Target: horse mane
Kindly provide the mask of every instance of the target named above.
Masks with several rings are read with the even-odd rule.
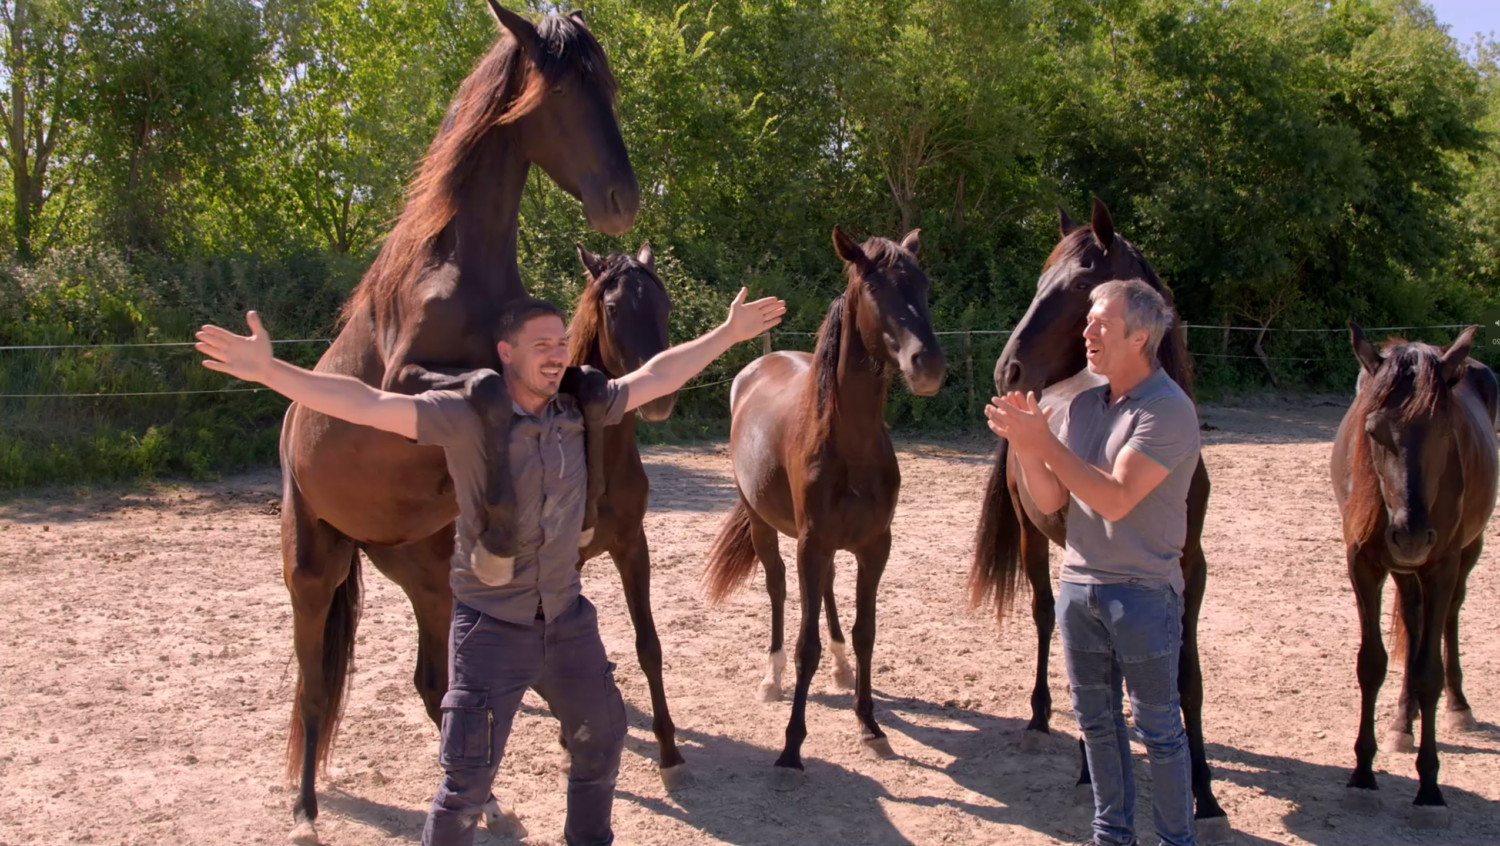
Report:
[[[627,255],[616,253],[605,258],[606,268],[586,285],[575,302],[574,311],[568,327],[569,366],[580,366],[586,364],[597,345],[603,325],[602,299],[605,292],[627,271],[634,269],[645,273],[665,292],[665,287],[658,276],[644,265]]]
[[[813,389],[809,394],[813,420],[825,415],[830,419],[836,414],[837,396],[836,386],[841,357],[845,324],[852,315],[851,294],[857,294],[864,282],[856,267],[848,265],[846,289],[833,300],[816,337],[813,359]],[[871,237],[860,246],[869,259],[883,269],[891,267],[903,259],[912,259],[911,254],[897,243],[881,237]],[[884,367],[877,359],[872,366],[879,369]]]
[[[408,187],[406,204],[375,260],[343,308],[341,322],[372,306],[388,313],[398,291],[433,259],[434,243],[458,211],[458,190],[472,176],[481,143],[492,129],[509,125],[538,108],[550,86],[570,68],[576,68],[613,99],[618,88],[601,47],[588,30],[568,16],[549,16],[536,24],[538,55],[528,61],[515,38],[506,30],[460,85],[439,130]]]
[[[1368,377],[1351,405],[1349,418],[1361,421],[1371,412],[1389,407],[1398,389],[1409,380],[1411,390],[1396,409],[1400,422],[1407,423],[1424,416],[1441,417],[1451,408],[1451,394],[1443,377],[1440,350],[1430,345],[1393,336],[1382,345],[1384,363],[1376,373]],[[1377,476],[1369,451],[1368,438],[1361,427],[1354,433],[1349,471],[1350,492],[1346,503],[1345,536],[1346,543],[1362,544],[1368,540],[1384,507]]]
[[[818,411],[833,412],[837,397],[836,384],[841,352],[843,331],[850,289],[846,289],[833,300],[816,337],[815,350],[813,354],[813,375],[814,389],[811,394],[815,419]]]
[[[1172,323],[1162,340],[1157,353],[1158,362],[1169,377],[1195,402],[1192,363],[1187,344],[1186,329],[1176,305],[1172,291],[1162,280],[1141,251],[1122,236],[1117,236],[1144,271],[1144,281],[1160,293],[1172,311]]]

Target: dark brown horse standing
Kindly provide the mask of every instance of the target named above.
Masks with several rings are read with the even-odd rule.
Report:
[[[1470,327],[1447,349],[1394,339],[1378,352],[1351,322],[1351,340],[1362,369],[1358,393],[1339,428],[1331,456],[1331,478],[1343,520],[1348,570],[1359,609],[1361,636],[1357,671],[1362,696],[1356,767],[1347,785],[1346,804],[1365,813],[1378,811],[1380,803],[1372,762],[1377,751],[1373,711],[1388,665],[1380,629],[1382,589],[1388,572],[1396,582],[1395,650],[1406,657],[1404,683],[1391,732],[1394,750],[1410,752],[1414,711],[1420,710],[1422,724],[1416,766],[1420,782],[1409,820],[1414,828],[1448,827],[1451,818],[1438,784],[1439,761],[1435,737],[1436,707],[1447,677],[1447,727],[1461,732],[1478,726],[1463,692],[1459,658],[1458,621],[1468,577],[1481,555],[1484,531],[1495,507],[1500,472],[1495,431],[1500,385],[1491,369],[1468,357],[1477,327]]]
[[[690,784],[687,767],[675,743],[675,728],[668,710],[662,676],[662,652],[650,605],[650,553],[643,527],[649,496],[649,485],[636,440],[635,415],[627,415],[621,423],[604,428],[604,491],[599,501],[597,531],[581,555],[579,565],[607,551],[620,574],[629,613],[636,632],[636,652],[650,689],[653,711],[653,730],[659,745],[660,774],[669,791]],[[633,371],[667,348],[670,299],[656,272],[651,246],[645,244],[636,257],[617,254],[602,258],[577,247],[589,281],[577,303],[569,330],[570,365],[588,365],[616,379]],[[641,407],[636,413],[648,421],[661,421],[670,416],[675,400],[675,393]]]
[[[785,567],[778,549],[778,532],[796,539],[802,615],[796,654],[796,687],[784,750],[776,763],[774,785],[785,790],[797,785],[804,774],[800,751],[806,735],[805,710],[810,682],[820,659],[819,617],[821,604],[828,604],[830,634],[837,653],[844,642],[833,602],[833,561],[836,550],[852,551],[858,563],[856,620],[852,630],[858,669],[855,709],[865,750],[881,758],[893,757],[888,740],[874,718],[871,683],[877,588],[888,558],[900,480],[899,467],[883,417],[892,368],[900,370],[912,392],[929,397],[941,387],[946,361],[932,329],[927,304],[929,281],[916,262],[918,231],[909,232],[899,244],[878,237],[857,245],[836,227],[832,243],[849,268],[846,291],[835,299],[818,334],[815,353],[775,352],[753,361],[735,379],[731,394],[731,455],[739,497],[711,551],[705,579],[711,599],[720,600],[751,576],[757,556],[765,567],[772,608],[771,665],[778,689],[783,650]]]
[[[430,385],[428,371],[500,370],[494,330],[503,307],[524,294],[516,257],[519,202],[532,163],[581,202],[592,227],[618,235],[632,226],[640,196],[613,111],[615,86],[606,58],[580,17],[549,17],[536,25],[489,2],[505,32],[461,86],[422,165],[401,216],[346,308],[344,328],[317,366],[318,371],[349,374],[387,390],[417,392]],[[333,419],[293,404],[287,413],[280,442],[283,473],[282,542],[285,581],[292,599],[298,680],[289,747],[289,774],[301,773],[294,840],[316,843],[316,768],[328,754],[341,711],[360,607],[359,552],[404,589],[413,604],[420,633],[414,683],[435,723],[447,684],[447,644],[452,602],[448,579],[457,506],[441,449],[417,446],[399,437]],[[513,516],[506,449],[491,449],[490,510],[482,544],[496,555],[513,554]],[[599,417],[587,407],[591,494],[602,466]],[[481,404],[495,432],[508,432],[510,403],[503,401]],[[475,389],[495,399],[495,378]]]
[[[1116,232],[1108,207],[1095,197],[1090,225],[1077,228],[1060,208],[1061,240],[1044,265],[1036,294],[1025,316],[1016,326],[994,369],[997,393],[1041,391],[1080,373],[1087,366],[1083,334],[1090,305],[1089,291],[1107,281],[1137,279],[1147,282],[1171,304],[1173,296],[1138,249]],[[1051,706],[1048,669],[1055,614],[1047,543],[1066,545],[1066,508],[1049,515],[1040,514],[1008,458],[1007,442],[1001,440],[986,490],[969,581],[970,601],[976,606],[992,601],[1001,620],[1012,608],[1023,573],[1030,585],[1038,648],[1031,718],[1022,748],[1036,748],[1038,736],[1049,733]],[[1205,843],[1227,841],[1232,835],[1225,813],[1214,798],[1202,735],[1202,681],[1196,630],[1206,585],[1206,563],[1200,541],[1211,483],[1201,457],[1189,490],[1189,528],[1181,560],[1185,583],[1183,638],[1179,671],[1179,690],[1190,751],[1198,840]],[[1185,334],[1179,320],[1163,340],[1157,358],[1167,374],[1192,397],[1192,378]],[[1078,784],[1091,783],[1085,758]]]

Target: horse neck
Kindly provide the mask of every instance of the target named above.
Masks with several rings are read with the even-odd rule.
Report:
[[[464,179],[456,197],[456,209],[445,234],[450,238],[448,260],[456,262],[464,288],[493,294],[493,302],[502,303],[518,298],[526,293],[517,262],[517,237],[519,226],[519,208],[530,165],[516,142],[514,126],[504,126],[491,131],[474,152],[469,171],[480,177]]]
[[[871,436],[884,428],[883,413],[887,398],[890,379],[885,366],[871,355],[859,331],[858,314],[862,297],[858,287],[852,286],[847,290],[833,392],[833,400],[817,409],[820,439],[840,444],[840,455],[853,455],[870,449],[878,440]],[[814,373],[813,386],[818,381]]]

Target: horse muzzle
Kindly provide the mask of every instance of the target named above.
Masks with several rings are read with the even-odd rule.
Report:
[[[676,393],[655,399],[637,408],[637,412],[643,421],[654,423],[666,421],[670,416],[675,406]]]
[[[620,235],[630,230],[636,218],[640,204],[639,186],[631,173],[627,178],[605,181],[601,180],[595,184],[585,184],[581,192],[585,215],[590,226],[601,233],[614,236]]]
[[[1433,528],[1415,528],[1391,524],[1386,527],[1385,538],[1390,555],[1396,565],[1408,568],[1415,568],[1425,563],[1436,545],[1437,533]]]
[[[909,390],[914,394],[920,396],[934,396],[939,390],[944,380],[946,369],[945,355],[939,350],[924,350],[913,354],[903,362],[901,368]]]

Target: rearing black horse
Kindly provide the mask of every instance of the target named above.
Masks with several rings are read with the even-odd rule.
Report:
[[[1084,332],[1092,288],[1109,281],[1139,279],[1157,289],[1171,306],[1173,296],[1138,249],[1116,232],[1109,209],[1096,196],[1090,226],[1075,227],[1064,210],[1059,209],[1062,238],[1045,263],[1032,304],[1015,328],[995,368],[995,384],[1000,396],[1012,391],[1037,392],[1075,376],[1086,367]],[[1049,646],[1055,625],[1054,597],[1050,577],[1048,542],[1063,546],[1066,539],[1066,508],[1049,515],[1040,513],[1008,459],[1008,445],[1002,439],[987,486],[969,580],[970,602],[974,607],[992,601],[1001,620],[1013,605],[1023,572],[1030,585],[1038,648],[1031,718],[1022,748],[1035,748],[1037,735],[1049,733],[1051,697],[1048,685]],[[1201,457],[1188,492],[1188,533],[1181,560],[1185,583],[1183,638],[1179,671],[1179,690],[1190,751],[1198,841],[1205,843],[1226,841],[1232,836],[1226,815],[1213,796],[1202,731],[1202,679],[1196,629],[1206,585],[1206,562],[1200,541],[1211,483]],[[1192,397],[1192,373],[1181,322],[1174,322],[1157,355],[1168,375]],[[1078,783],[1085,786],[1091,782],[1085,758]]]

